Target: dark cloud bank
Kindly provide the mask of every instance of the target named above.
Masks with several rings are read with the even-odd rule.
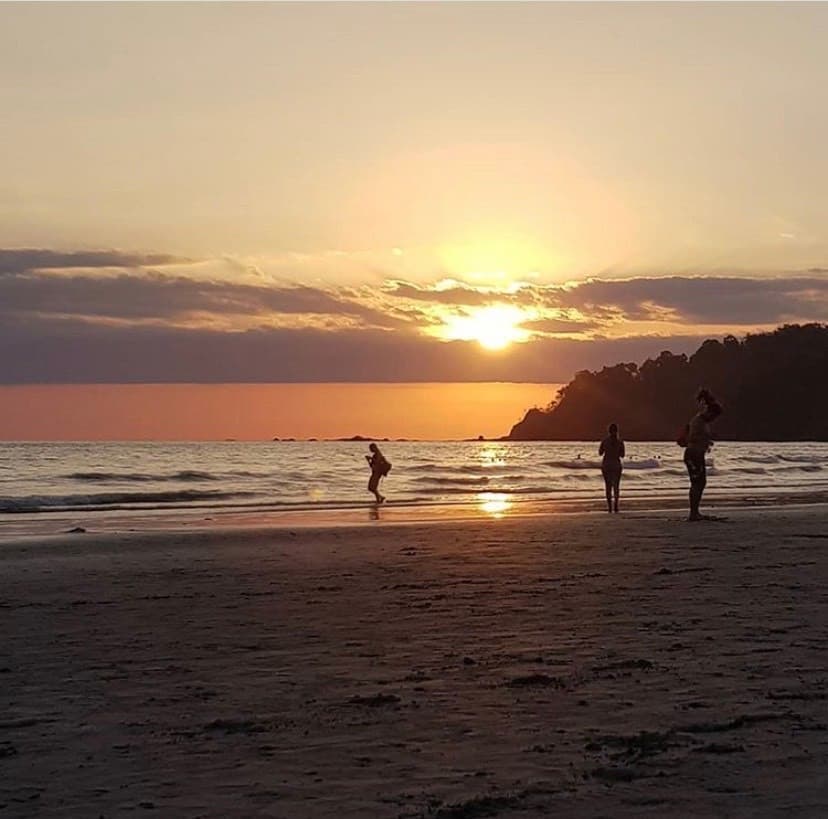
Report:
[[[188,261],[164,254],[124,254],[117,251],[60,252],[38,249],[0,250],[0,383],[222,382],[383,381],[464,381],[499,380],[553,382],[568,380],[575,371],[623,361],[639,362],[662,351],[691,352],[706,337],[695,330],[698,324],[724,325],[734,329],[794,321],[824,321],[828,315],[828,273],[816,269],[803,276],[770,278],[684,277],[590,280],[568,287],[532,285],[512,294],[486,294],[463,285],[441,290],[395,281],[375,292],[199,280],[151,269]],[[593,340],[541,337],[499,353],[484,353],[475,342],[440,342],[417,331],[435,318],[427,312],[433,305],[474,307],[493,302],[507,302],[557,311],[524,326],[539,333],[595,333]],[[173,326],[197,318],[245,318],[246,325],[267,323],[276,314],[301,322],[303,316],[322,318],[330,328],[223,330]],[[636,333],[634,321],[666,321],[687,327],[686,334],[648,338]],[[600,335],[607,321],[631,322],[627,339],[608,339]],[[115,275],[98,276],[99,268],[116,268]]]
[[[134,326],[112,327],[70,320],[7,322],[0,329],[0,383],[17,383],[244,382],[389,381],[516,381],[557,382],[567,380],[576,369],[597,367],[615,360],[639,361],[664,349],[689,352],[699,345],[700,337],[637,338],[585,342],[544,338],[497,354],[482,352],[476,342],[443,342],[409,333],[367,329],[324,331],[309,329],[256,330],[232,333],[217,331]]]

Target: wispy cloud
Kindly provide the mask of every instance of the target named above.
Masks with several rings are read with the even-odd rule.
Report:
[[[69,252],[35,248],[21,248],[19,249],[0,249],[0,275],[14,275],[39,270],[53,270],[79,268],[134,268],[191,263],[193,259],[160,253],[144,254],[127,253],[115,250],[69,251]]]
[[[645,277],[622,280],[589,280],[562,291],[555,297],[560,305],[576,308],[588,314],[598,310],[613,310],[628,320],[667,321],[691,324],[731,324],[735,326],[761,325],[793,320],[822,320],[828,317],[828,275],[815,273],[807,277],[747,278],[725,277]]]
[[[145,270],[141,275],[123,274],[103,278],[85,274],[57,276],[28,271],[0,277],[0,315],[72,316],[92,320],[107,319],[197,324],[212,316],[236,321],[241,326],[249,326],[252,322],[267,323],[280,316],[307,315],[358,320],[368,326],[395,327],[406,323],[405,319],[323,289],[299,285],[287,286],[237,284],[197,280]]]
[[[460,309],[497,303],[519,306],[539,314],[523,325],[537,332],[566,333],[639,322],[693,326],[703,325],[762,326],[787,321],[823,320],[828,314],[828,272],[815,268],[804,275],[768,277],[684,276],[647,276],[625,279],[589,279],[564,285],[527,283],[500,291],[463,285],[446,288],[394,281],[388,292],[396,298]]]

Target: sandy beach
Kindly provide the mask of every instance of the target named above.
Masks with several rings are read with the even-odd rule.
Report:
[[[732,510],[724,523],[687,524],[677,510],[615,516],[588,514],[331,528],[240,529],[62,536],[0,544],[0,817],[166,816],[175,817],[437,817],[630,816],[815,817],[828,816],[828,507],[814,507]]]

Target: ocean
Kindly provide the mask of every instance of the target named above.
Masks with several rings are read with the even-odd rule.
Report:
[[[366,489],[369,471],[364,458],[368,444],[352,442],[282,442],[268,442],[72,443],[0,442],[0,529],[13,520],[17,531],[47,515],[89,526],[114,515],[124,518],[276,512],[345,510],[369,506],[372,499]],[[596,442],[379,442],[393,467],[382,488],[390,506],[435,507],[474,505],[490,510],[520,509],[522,504],[561,501],[603,508],[603,488]],[[718,443],[710,454],[707,499],[728,498],[730,502],[806,501],[828,497],[828,443]],[[621,489],[622,501],[655,502],[686,497],[687,479],[680,447],[668,442],[627,443],[627,456]]]

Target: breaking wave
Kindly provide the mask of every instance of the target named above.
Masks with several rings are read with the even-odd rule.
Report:
[[[103,483],[113,482],[126,483],[132,482],[137,483],[176,481],[189,482],[212,481],[220,480],[221,476],[208,472],[192,470],[184,470],[179,472],[164,474],[128,473],[106,472],[75,472],[65,476],[69,479],[82,482]]]
[[[151,504],[175,504],[234,499],[253,496],[257,493],[242,491],[231,492],[215,491],[184,490],[182,491],[150,492],[120,492],[64,495],[42,496],[0,497],[0,512],[33,512],[67,510],[78,507],[102,507]]]

